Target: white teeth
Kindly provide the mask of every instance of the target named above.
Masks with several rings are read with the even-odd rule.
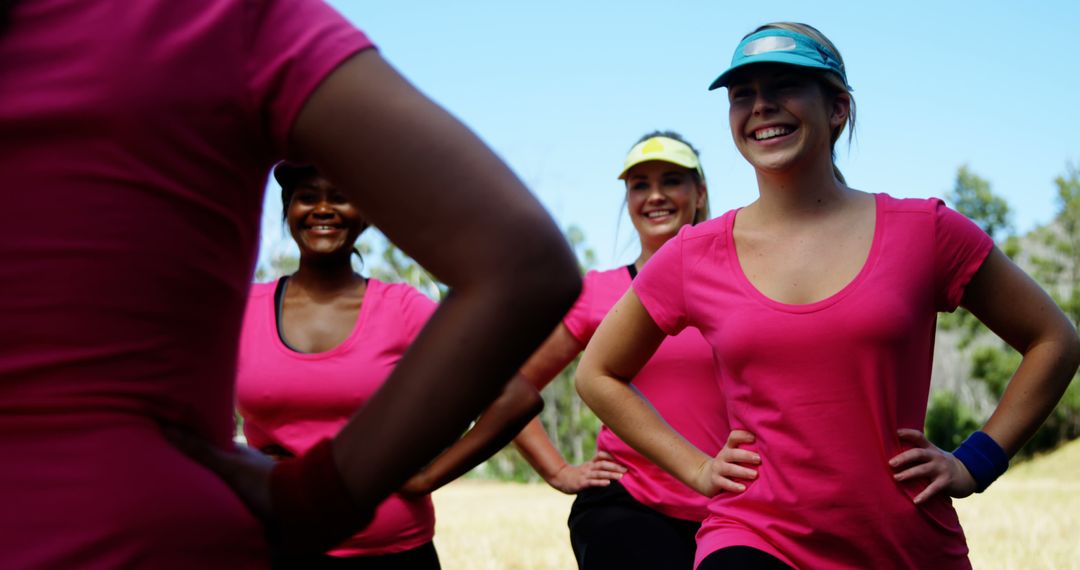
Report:
[[[334,230],[338,228],[333,226],[321,225],[317,225],[319,226],[311,226],[311,230],[324,231]]]
[[[645,215],[649,218],[655,218],[667,215],[669,215],[673,212],[669,210],[660,210],[658,211],[649,212],[649,213]]]
[[[771,127],[754,132],[754,138],[760,141],[788,134],[792,131],[787,127]]]

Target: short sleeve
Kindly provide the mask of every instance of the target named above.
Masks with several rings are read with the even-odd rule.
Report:
[[[590,271],[583,280],[582,290],[578,298],[569,311],[564,317],[562,322],[574,338],[584,345],[588,343],[596,329],[597,323],[591,317],[590,299],[589,295],[596,286],[594,279],[596,272]]]
[[[404,284],[399,284],[402,290],[401,297],[401,322],[407,339],[412,342],[423,328],[437,308],[437,304],[432,300],[412,287]]]
[[[687,326],[683,249],[687,233],[692,226],[683,227],[676,236],[663,245],[647,262],[632,283],[632,288],[655,323],[668,335],[675,335]]]
[[[249,85],[265,127],[272,138],[276,150],[283,155],[286,150],[288,137],[297,115],[312,92],[331,72],[352,55],[373,45],[367,37],[322,0],[265,0],[255,21],[249,61]]]
[[[937,310],[951,312],[960,304],[966,287],[993,247],[993,241],[985,232],[969,219],[948,207],[939,200],[933,200],[935,233],[934,240],[935,286],[935,302]]]

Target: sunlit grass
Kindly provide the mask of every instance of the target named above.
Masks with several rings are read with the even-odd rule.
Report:
[[[954,502],[966,532],[974,568],[1080,569],[1080,441],[1074,441],[1055,452],[1017,466],[1012,469],[983,494]]]
[[[974,569],[1080,569],[1080,441],[1075,441],[1054,453],[1014,467],[985,493],[954,502],[968,537]],[[573,499],[542,484],[522,484],[464,480],[452,484],[434,494],[438,524],[436,542],[444,570],[561,570],[575,567],[569,545],[566,519]]]

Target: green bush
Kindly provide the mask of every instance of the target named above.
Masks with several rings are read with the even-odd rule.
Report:
[[[940,448],[950,451],[954,449],[972,432],[978,430],[981,426],[969,408],[961,403],[956,393],[937,390],[932,394],[927,411],[925,426],[925,432],[928,439]]]

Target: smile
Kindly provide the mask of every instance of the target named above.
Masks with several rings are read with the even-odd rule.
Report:
[[[787,126],[774,126],[761,129],[753,132],[753,138],[758,141],[762,141],[767,140],[792,133],[794,129]]]
[[[657,218],[669,215],[671,215],[675,212],[671,210],[656,210],[648,213],[644,215],[648,218]]]

